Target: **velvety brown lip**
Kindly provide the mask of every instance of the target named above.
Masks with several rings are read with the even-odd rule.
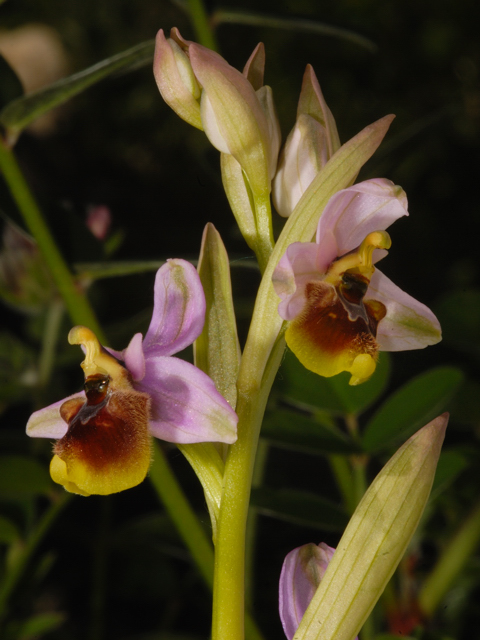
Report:
[[[139,448],[149,447],[150,438],[148,425],[150,400],[148,395],[134,390],[110,391],[104,385],[99,375],[98,383],[87,380],[87,400],[77,398],[65,402],[60,409],[61,416],[69,425],[67,434],[55,443],[54,453],[67,463],[74,458],[83,462],[97,472],[112,466],[118,467],[131,462]]]
[[[302,313],[296,320],[297,326],[308,335],[308,339],[323,351],[335,356],[349,349],[357,353],[375,354],[377,350],[377,344],[375,339],[378,323],[386,315],[386,310],[383,304],[376,301],[369,301],[363,302],[364,288],[362,294],[360,288],[356,290],[351,286],[347,291],[348,297],[339,295],[333,286],[322,282],[307,284],[306,289],[307,303]]]

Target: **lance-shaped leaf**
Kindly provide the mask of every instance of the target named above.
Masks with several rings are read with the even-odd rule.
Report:
[[[217,531],[217,524],[220,508],[223,486],[224,463],[214,443],[208,442],[203,443],[187,444],[179,444],[178,447],[190,464],[201,483],[203,490],[210,517],[212,530],[212,539],[215,544]]]
[[[362,446],[369,454],[376,453],[387,448],[396,446],[418,428],[439,413],[449,408],[448,404],[459,388],[463,380],[463,374],[459,369],[452,367],[437,367],[421,374],[412,379],[388,398],[384,402],[372,417],[365,428],[362,439]]]
[[[195,364],[212,378],[216,385],[218,391],[224,396],[231,406],[235,409],[237,396],[236,384],[241,354],[238,340],[232,295],[228,256],[220,235],[210,222],[205,228],[203,236],[198,268],[198,272],[205,292],[206,306],[205,322],[203,331],[194,343]]]
[[[111,57],[66,78],[60,80],[47,87],[19,98],[8,104],[0,113],[0,122],[7,130],[9,140],[14,141],[25,127],[42,114],[60,105],[102,79],[116,72],[137,68],[149,62],[152,58],[154,47],[153,41],[147,41]]]
[[[352,517],[338,545],[333,558],[309,606],[295,635],[293,640],[352,640],[361,628],[401,559],[421,517],[429,496],[448,420],[448,414],[443,414],[421,429],[404,444],[383,468],[369,488]]]
[[[246,180],[240,164],[231,154],[221,153],[221,172],[223,185],[231,208],[243,237],[250,248],[255,251],[257,240],[257,228],[255,219],[254,206],[250,188]]]

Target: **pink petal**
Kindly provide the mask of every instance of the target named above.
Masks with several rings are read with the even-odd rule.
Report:
[[[127,348],[123,352],[121,359],[123,359],[126,367],[132,376],[133,380],[140,381],[145,376],[145,357],[143,349],[142,334],[137,332],[132,338]]]
[[[367,235],[373,231],[384,230],[400,217],[408,215],[406,195],[402,189],[386,179],[375,179],[359,183],[336,193],[329,201],[319,221],[316,239],[323,252],[328,250],[331,246],[330,233],[334,234],[337,245],[337,256],[341,256],[358,247]]]
[[[417,349],[438,343],[441,339],[441,328],[438,320],[431,310],[422,303],[403,291],[376,268],[364,300],[373,299],[381,302],[387,307],[387,315],[378,324],[377,339],[381,351],[397,351]]]
[[[85,393],[81,391],[61,400],[33,413],[30,417],[27,423],[26,430],[27,435],[31,437],[36,437],[56,439],[62,438],[66,434],[68,427],[67,423],[60,417],[60,407],[68,400],[75,398],[85,398]]]
[[[167,356],[180,351],[192,343],[200,334],[203,328],[206,308],[204,292],[196,269],[187,261],[179,259],[171,259],[157,271],[154,290],[154,308],[151,322],[143,343],[143,350],[146,356]]]
[[[333,556],[335,550],[324,543],[317,545],[311,543],[295,549],[286,556],[281,572],[279,588],[279,612],[285,634],[288,640],[292,639],[315,592]]]
[[[135,385],[136,389],[149,393],[152,402],[150,428],[154,436],[166,441],[180,443],[209,442],[219,442],[232,443],[236,441],[236,427],[238,420],[237,415],[216,388],[212,380],[204,373],[189,363],[176,357],[146,357],[146,371],[144,379]]]
[[[281,317],[286,320],[292,320],[301,312],[305,303],[305,287],[308,282],[321,280],[323,273],[319,268],[320,253],[318,245],[311,243],[303,243],[297,242],[290,245],[276,267],[272,277],[273,284],[275,291],[282,301],[279,305],[278,310]]]

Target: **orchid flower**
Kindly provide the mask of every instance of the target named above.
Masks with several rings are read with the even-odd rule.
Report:
[[[53,480],[64,486],[67,491],[84,495],[97,494],[104,495],[124,490],[142,482],[148,471],[151,459],[150,435],[173,443],[191,443],[212,441],[230,443],[236,440],[237,416],[207,375],[189,363],[171,356],[192,343],[202,332],[205,315],[205,298],[198,274],[192,265],[182,260],[170,260],[156,272],[153,315],[145,337],[137,333],[123,352],[103,348],[93,333],[86,327],[75,326],[69,333],[69,343],[83,345],[85,356],[82,366],[85,376],[85,390],[34,413],[27,423],[27,435],[57,439],[50,471]]]
[[[403,190],[386,179],[376,179],[363,182],[338,192],[330,199],[318,223],[315,243],[294,243],[289,246],[274,271],[273,282],[276,293],[282,300],[278,308],[280,316],[290,322],[286,332],[286,343],[306,368],[327,378],[346,370],[351,373],[350,385],[355,385],[367,380],[374,372],[379,351],[396,351],[422,348],[437,343],[441,338],[441,330],[437,319],[427,307],[404,292],[374,267],[374,263],[384,257],[391,244],[386,228],[399,218],[408,214],[406,196]]]
[[[283,628],[288,640],[292,640],[305,612],[317,589],[336,550],[324,543],[317,545],[309,543],[295,549],[286,555],[282,568],[279,586],[279,612]]]

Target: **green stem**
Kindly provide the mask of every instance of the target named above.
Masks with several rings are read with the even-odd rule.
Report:
[[[60,512],[68,502],[72,495],[66,492],[55,495],[55,499],[51,504],[28,539],[23,550],[11,568],[4,576],[3,582],[0,588],[0,626],[3,621],[7,613],[7,606],[9,598],[18,583],[22,577],[34,553],[56,518]]]
[[[194,27],[195,37],[196,41],[206,47],[217,52],[219,49],[218,45],[207,14],[201,0],[187,0],[190,18]]]
[[[448,591],[455,583],[457,577],[464,568],[478,545],[480,541],[480,503],[477,503],[467,519],[444,550],[436,565],[424,583],[419,595],[419,605],[424,614],[429,618],[433,615]]]
[[[209,588],[213,587],[213,550],[205,532],[185,496],[183,491],[174,475],[162,450],[158,443],[154,442],[154,456],[149,475],[151,481],[160,499],[173,521],[181,537],[191,554],[196,565]]]
[[[353,497],[355,505],[354,510],[363,497],[367,489],[366,468],[366,458],[363,456],[351,456],[352,474]]]
[[[272,351],[264,371],[255,367],[255,357],[250,348],[245,350],[238,382],[238,392],[237,413],[239,417],[237,442],[231,445],[225,468],[224,481],[224,489],[218,526],[215,561],[213,616],[212,623],[212,640],[244,640],[245,534],[254,464],[260,429],[269,393],[283,354],[285,344],[282,333]]]
[[[350,455],[350,461],[352,472],[352,493],[353,505],[352,514],[367,490],[366,466],[367,468],[367,457],[363,455]],[[344,417],[347,429],[353,439],[359,443],[359,426],[357,417],[353,414],[347,413]]]
[[[357,502],[352,480],[352,469],[347,459],[344,455],[330,455],[329,458],[330,465],[337,482],[338,487],[342,496],[344,504],[348,512],[352,515],[357,505]]]
[[[92,309],[86,298],[78,288],[43,218],[39,208],[21,172],[15,156],[0,137],[0,169],[27,227],[35,239],[63,299],[68,312],[74,324],[84,325],[90,328],[96,334],[100,341],[104,342],[103,334]]]
[[[50,304],[47,310],[42,345],[42,349],[38,366],[39,372],[39,387],[45,387],[49,381],[54,362],[55,352],[60,326],[64,311],[64,305],[60,300],[54,299]]]
[[[213,576],[214,556],[212,546],[206,534],[184,494],[170,467],[160,446],[154,441],[154,457],[149,476],[160,500],[172,519],[185,545],[190,552],[194,561],[209,589],[213,588]],[[246,637],[250,640],[264,640],[252,617],[248,613],[245,618]]]
[[[257,233],[255,243],[255,250],[261,273],[263,274],[265,270],[274,247],[274,243],[271,212],[270,196],[262,199],[258,198],[254,198],[255,212],[255,220]]]

